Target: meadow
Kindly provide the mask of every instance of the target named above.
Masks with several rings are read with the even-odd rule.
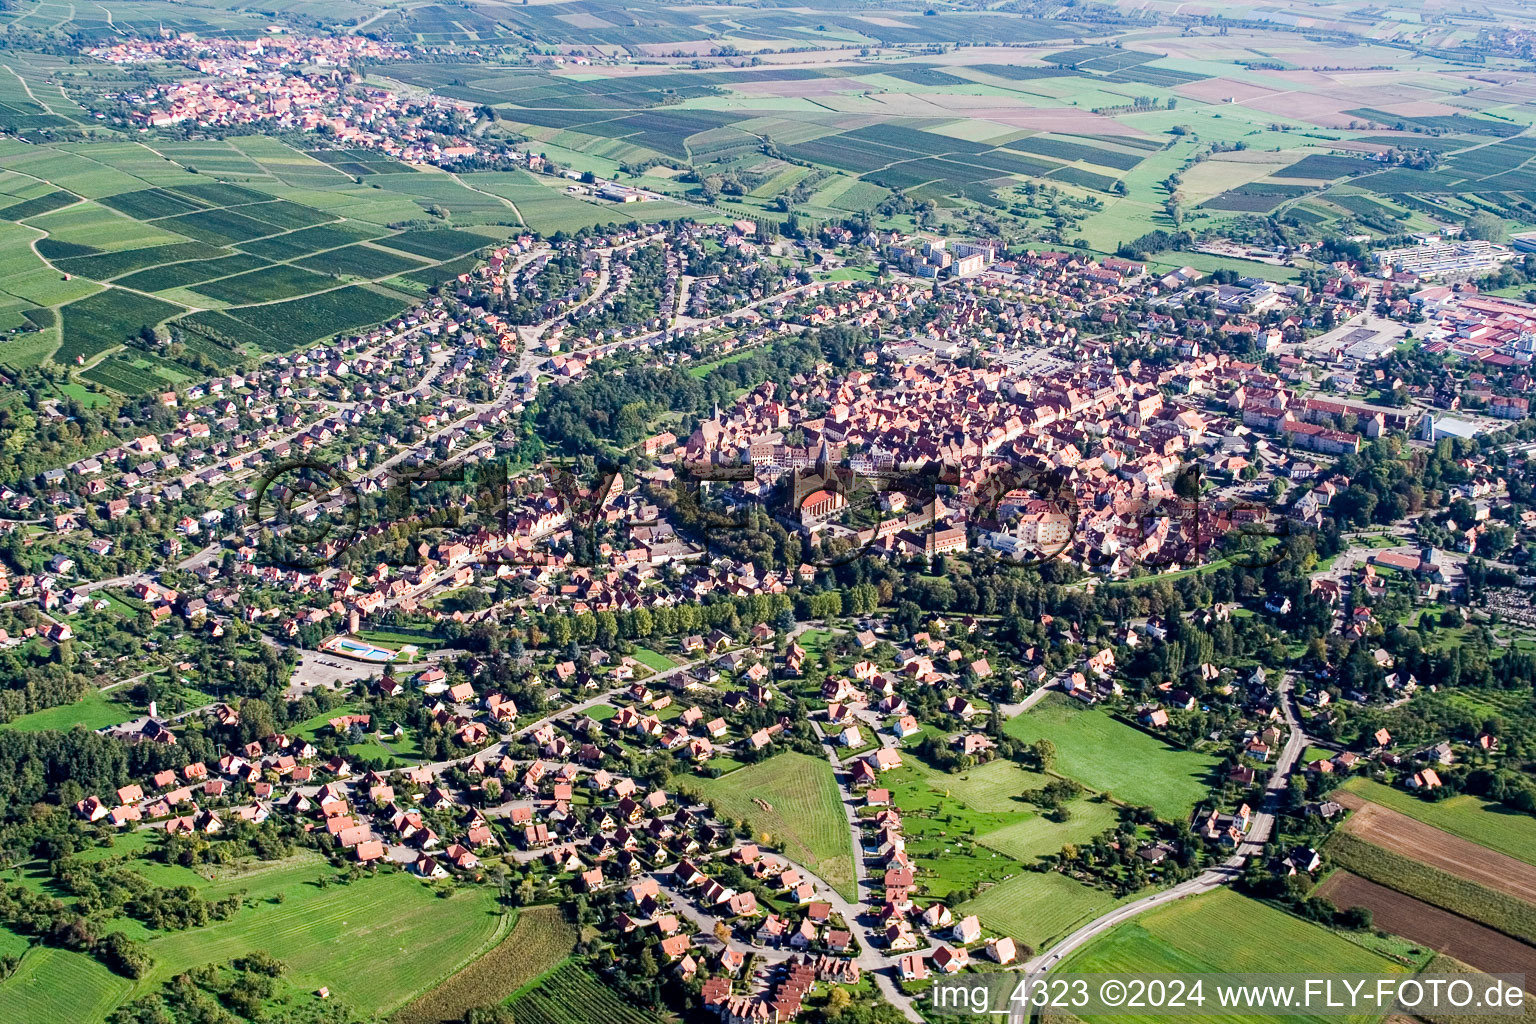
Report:
[[[785,752],[714,779],[691,780],[689,784],[728,821],[746,821],[752,832],[819,876],[846,898],[856,898],[852,842],[840,790],[828,761],[797,752]]]
[[[1107,792],[1127,804],[1152,806],[1166,820],[1184,820],[1205,796],[1218,759],[1208,755],[1176,748],[1097,709],[1088,709],[1066,697],[1053,694],[1029,711],[1010,720],[1004,727],[1009,736],[1028,742],[1050,739],[1058,749],[1054,769],[1098,792]]]
[[[988,888],[974,899],[953,908],[957,915],[977,914],[985,928],[1028,944],[1032,949],[1041,950],[1079,926],[1113,909],[1117,902],[1108,892],[1085,885],[1056,871],[1025,871]]]
[[[48,708],[18,717],[0,725],[0,729],[23,731],[68,730],[78,725],[93,730],[131,720],[138,712],[127,704],[114,700],[112,694],[97,690],[75,703]]]
[[[128,996],[133,983],[114,974],[88,954],[36,945],[25,953],[17,970],[0,985],[0,1024],[76,1024],[104,1020],[114,1007]]]
[[[485,949],[500,932],[503,918],[489,889],[465,888],[444,899],[422,882],[403,872],[392,872],[346,884],[316,885],[318,878],[332,876],[333,869],[314,858],[302,856],[205,885],[204,896],[217,897],[244,889],[248,905],[229,920],[193,930],[158,934],[146,944],[157,965],[139,987],[156,984],[200,963],[221,963],[254,949],[280,950],[292,981],[309,988],[328,987],[340,998],[363,1013],[379,1013],[400,1005]]]

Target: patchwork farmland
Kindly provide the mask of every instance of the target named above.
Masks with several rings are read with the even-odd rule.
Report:
[[[1528,979],[1536,977],[1536,948],[1481,925],[1345,871],[1336,871],[1319,888],[1319,895],[1343,909],[1362,907],[1370,909],[1375,928],[1399,935],[1487,972],[1522,974]]]

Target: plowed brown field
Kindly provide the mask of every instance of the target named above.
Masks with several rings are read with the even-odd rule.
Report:
[[[1344,871],[1335,871],[1316,892],[1342,909],[1364,906],[1372,912],[1374,927],[1403,937],[1449,955],[1469,965],[1489,973],[1518,973],[1526,975],[1528,988],[1536,986],[1536,949],[1488,928]]]
[[[1332,797],[1355,812],[1345,826],[1346,830],[1364,840],[1455,876],[1469,880],[1536,905],[1536,867],[1465,840],[1383,806],[1365,801],[1351,792],[1339,789]]]

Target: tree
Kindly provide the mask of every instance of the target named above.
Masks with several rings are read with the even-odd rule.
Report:
[[[1501,241],[1506,235],[1506,226],[1503,220],[1494,214],[1486,212],[1480,212],[1470,217],[1463,229],[1464,238],[1492,241]]]

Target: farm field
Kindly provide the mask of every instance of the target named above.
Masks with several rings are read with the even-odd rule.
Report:
[[[1342,870],[1333,873],[1317,890],[1319,895],[1330,900],[1342,910],[1362,905],[1371,911],[1375,928],[1399,935],[1490,973],[1520,973],[1528,979],[1536,978],[1536,948],[1476,923]]]
[[[37,945],[25,953],[17,970],[0,985],[0,1024],[70,1024],[103,1020],[112,1009],[128,995],[133,982],[118,976],[87,954]]]
[[[1536,818],[1502,809],[1499,805],[1465,794],[1434,802],[1426,802],[1412,795],[1364,778],[1354,778],[1347,781],[1335,797],[1347,799],[1351,796],[1380,805],[1468,841],[1530,865],[1536,865]]]
[[[1015,938],[1038,950],[1046,947],[1075,928],[1113,909],[1118,903],[1109,893],[1085,885],[1056,871],[1025,871],[988,888],[974,899],[953,909],[957,915],[977,914],[985,928]]]
[[[1458,876],[1363,841],[1348,831],[1337,831],[1329,839],[1325,848],[1332,863],[1364,878],[1488,926],[1529,943],[1536,944],[1536,905],[1511,896],[1508,892]]]
[[[1265,972],[1280,969],[1291,972],[1394,974],[1406,968],[1327,930],[1224,888],[1210,893],[1180,900],[1139,916],[1120,925],[1063,961],[1057,969],[1062,973],[1136,973]],[[1161,1019],[1119,1014],[1084,1017],[1090,1024]],[[1295,1016],[1268,1018],[1289,1021],[1372,1020],[1374,1015],[1344,1018]],[[1201,1019],[1239,1021],[1252,1018],[1215,1015]]]
[[[1536,867],[1526,861],[1492,851],[1474,842],[1459,837],[1377,803],[1362,803],[1345,825],[1345,831],[1362,840],[1451,874],[1503,892],[1536,906]]]
[[[188,931],[158,934],[145,944],[157,966],[138,986],[157,984],[195,965],[225,961],[254,949],[281,950],[292,982],[311,988],[326,986],[351,1006],[370,1014],[388,1011],[440,979],[444,972],[478,954],[497,936],[502,918],[488,889],[466,888],[443,900],[422,882],[404,873],[385,874],[347,884],[318,887],[314,880],[332,870],[312,857],[297,857],[205,885],[204,896],[215,897],[246,889],[248,905],[229,920]],[[285,897],[281,905],[269,902],[280,892]]]
[[[714,779],[698,779],[690,783],[706,801],[714,803],[726,820],[746,820],[754,834],[771,836],[790,859],[802,864],[850,900],[856,898],[852,843],[841,795],[830,764],[823,759],[796,752],[785,752]]]
[[[1068,698],[1054,693],[1030,710],[1011,719],[1004,728],[1008,735],[1027,742],[1050,739],[1057,748],[1056,770],[1099,792],[1111,792],[1115,798],[1130,804],[1152,806],[1159,815],[1172,821],[1187,817],[1207,792],[1207,779],[1218,763],[1215,758],[1201,753],[1179,750],[1096,709],[1087,709]]]
[[[396,1013],[391,1019],[392,1024],[433,1024],[462,1017],[470,1008],[501,1002],[541,975],[559,965],[571,952],[578,938],[578,932],[565,921],[560,908],[551,906],[535,906],[521,911],[511,931],[495,946],[467,966]]]
[[[573,963],[562,967],[510,1002],[514,1020],[528,1024],[583,1024],[600,1021],[604,1024],[659,1024],[657,1018],[627,1002],[582,964]]]

